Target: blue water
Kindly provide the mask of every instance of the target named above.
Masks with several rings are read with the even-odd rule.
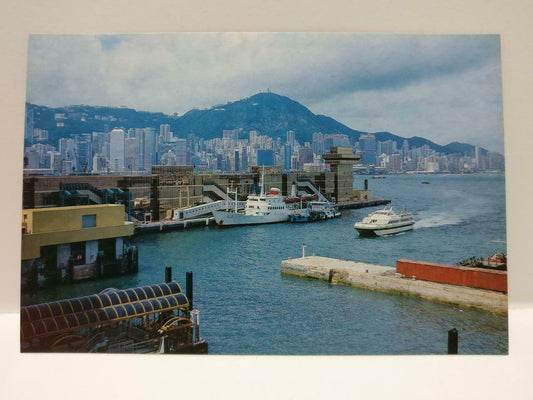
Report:
[[[139,274],[60,288],[26,298],[22,302],[34,302],[75,296],[98,292],[105,287],[129,287],[163,281],[165,266],[172,266],[174,278],[184,285],[186,270],[194,272],[194,306],[201,311],[202,337],[208,341],[210,354],[445,354],[447,350],[447,330],[456,327],[459,332],[459,353],[464,354],[506,354],[508,350],[507,317],[404,296],[375,292],[303,278],[285,276],[280,273],[281,261],[290,257],[300,257],[302,242],[307,245],[306,253],[392,266],[401,258],[447,263],[454,263],[472,256],[486,256],[506,249],[504,176],[500,175],[401,175],[378,180],[368,179],[373,196],[391,199],[397,209],[407,208],[416,218],[416,227],[414,231],[384,238],[360,238],[352,225],[374,209],[345,210],[339,219],[308,224],[283,224],[229,228],[207,227],[137,236],[132,240],[139,248]],[[362,189],[364,177],[356,177],[354,186]]]

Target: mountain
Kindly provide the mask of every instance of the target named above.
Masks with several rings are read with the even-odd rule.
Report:
[[[241,137],[247,137],[250,130],[256,130],[262,135],[285,139],[287,130],[293,130],[299,143],[311,142],[313,132],[320,132],[327,134],[344,134],[349,136],[352,143],[358,140],[360,135],[367,133],[355,130],[327,116],[314,114],[306,107],[288,97],[269,92],[263,92],[241,100],[211,107],[203,110],[193,109],[181,116],[139,111],[123,107],[101,107],[82,105],[54,108],[46,107],[27,103],[27,107],[33,109],[34,127],[49,131],[48,143],[56,147],[60,138],[76,134],[107,131],[119,126],[123,129],[153,127],[158,131],[161,124],[168,124],[175,137],[184,138],[191,133],[204,139],[221,138],[223,130],[241,129]],[[469,144],[455,142],[442,146],[421,137],[404,138],[388,132],[376,132],[376,141],[394,140],[400,149],[406,139],[410,148],[425,145],[438,152],[446,154],[457,153],[473,155],[475,147]]]
[[[256,130],[263,135],[285,138],[287,131],[291,130],[295,131],[296,139],[302,143],[306,141],[311,141],[313,132],[319,132],[331,134],[345,134],[351,136],[359,135],[364,132],[354,130],[328,117],[314,114],[307,108],[299,103],[287,97],[268,92],[269,93],[259,93],[248,98],[223,105],[215,106],[207,110],[191,110],[178,119],[172,128],[174,133],[183,137],[190,132],[207,139],[221,137],[222,130],[229,130],[241,128],[247,135],[250,130]]]
[[[454,154],[456,153],[464,155],[473,156],[475,152],[475,146],[465,143],[453,142],[444,146],[435,143],[427,139],[415,136],[410,138],[406,138],[395,135],[389,132],[379,132],[375,133],[376,141],[382,142],[390,140],[396,142],[398,150],[402,147],[404,140],[407,140],[409,148],[421,147],[425,145],[429,146],[430,149],[443,154]],[[486,149],[481,148],[483,155],[486,155],[487,151]]]

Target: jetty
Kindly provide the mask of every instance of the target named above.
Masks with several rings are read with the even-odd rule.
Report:
[[[208,217],[180,220],[165,220],[149,222],[140,222],[135,225],[135,234],[142,233],[164,231],[176,230],[181,229],[185,229],[189,227],[206,226],[216,223],[214,217],[208,215]]]
[[[302,257],[282,261],[280,270],[283,274],[316,279],[335,284],[348,285],[365,289],[418,297],[423,299],[441,302],[498,313],[507,313],[507,275],[505,271],[496,271],[477,268],[460,267],[452,265],[428,263],[409,260],[398,260],[396,268],[388,266],[316,256],[305,256],[305,247],[302,251]],[[410,271],[419,271],[420,276],[410,275]]]
[[[391,200],[387,199],[379,198],[372,198],[367,200],[349,201],[338,202],[334,204],[337,208],[342,209],[357,209],[370,207],[374,207],[383,205],[387,205],[391,203]]]

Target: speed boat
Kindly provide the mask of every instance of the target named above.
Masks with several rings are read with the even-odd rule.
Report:
[[[415,222],[411,214],[405,211],[401,213],[395,213],[391,206],[371,213],[361,221],[355,223],[354,228],[358,231],[361,236],[382,236],[391,235],[411,230],[414,228]]]

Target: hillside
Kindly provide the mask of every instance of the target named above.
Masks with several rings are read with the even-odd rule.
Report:
[[[206,139],[221,137],[224,130],[242,129],[242,137],[247,137],[249,130],[256,130],[262,135],[285,139],[287,130],[295,131],[296,138],[300,143],[311,142],[313,132],[320,132],[327,134],[344,134],[349,136],[352,142],[356,141],[363,132],[355,130],[327,116],[315,114],[301,104],[287,97],[268,92],[256,94],[248,98],[203,110],[192,109],[180,117],[157,113],[147,112],[121,107],[104,107],[83,105],[53,108],[30,104],[27,106],[34,109],[34,128],[49,130],[49,144],[56,146],[60,138],[76,134],[107,131],[119,126],[123,129],[153,127],[158,131],[161,124],[168,124],[175,137],[185,138],[188,134],[193,133],[197,136]],[[471,155],[475,152],[473,145],[455,142],[442,147],[424,138],[413,137],[407,138],[410,148],[426,144],[432,149],[443,154],[458,153]],[[399,149],[406,138],[395,135],[389,132],[376,132],[377,141],[395,140]],[[58,118],[56,114],[64,114],[64,118]]]

